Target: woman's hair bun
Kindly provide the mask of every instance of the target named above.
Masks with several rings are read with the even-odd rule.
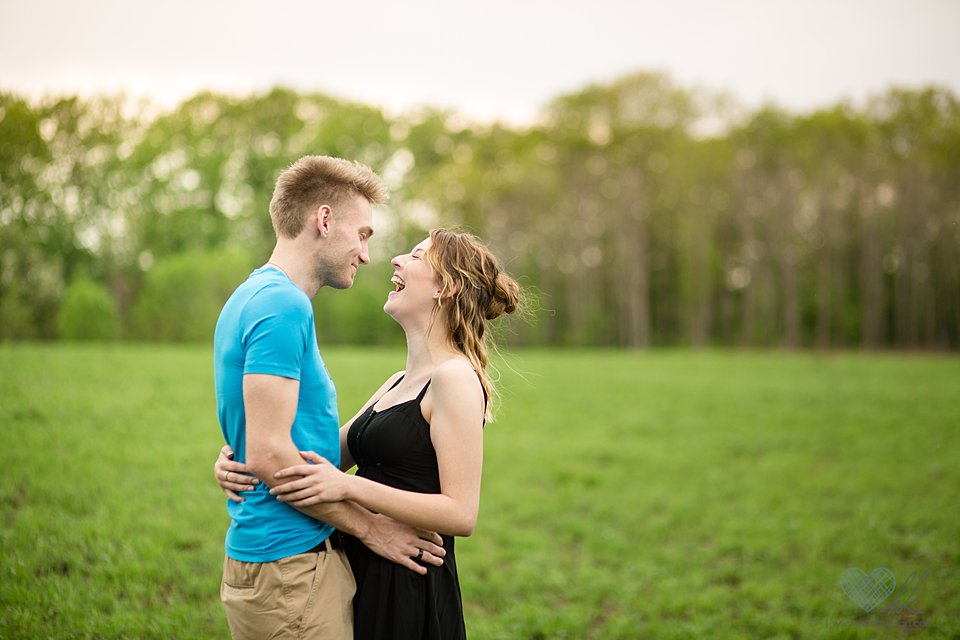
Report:
[[[509,314],[515,311],[520,303],[521,293],[521,289],[518,283],[510,276],[503,272],[499,272],[496,277],[491,298],[484,313],[486,320],[492,320],[504,314]]]

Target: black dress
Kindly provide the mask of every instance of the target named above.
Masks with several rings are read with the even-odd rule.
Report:
[[[376,554],[354,538],[347,538],[346,550],[357,584],[354,600],[354,638],[359,639],[460,639],[466,637],[462,605],[452,536],[442,536],[446,553],[443,566],[437,567],[421,563],[427,570],[427,576],[422,576]],[[420,404],[429,386],[429,381],[416,398],[377,412],[370,407],[351,425],[347,440],[351,455],[358,465],[357,475],[403,490],[435,494],[440,492],[438,462],[430,437],[430,425],[422,416]]]

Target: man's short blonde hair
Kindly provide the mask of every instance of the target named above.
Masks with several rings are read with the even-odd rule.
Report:
[[[303,229],[309,211],[324,204],[334,207],[357,195],[363,196],[372,205],[385,203],[389,192],[380,178],[368,167],[357,162],[326,156],[306,156],[299,159],[278,177],[269,210],[274,229],[278,237],[295,238]]]

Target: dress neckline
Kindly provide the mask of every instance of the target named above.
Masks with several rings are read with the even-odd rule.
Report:
[[[419,398],[412,398],[412,399],[400,402],[389,406],[383,409],[377,410],[375,407],[376,403],[370,407],[370,412],[374,415],[381,414],[390,410],[419,400]]]
[[[403,406],[415,402],[419,404],[422,400],[433,378],[429,378],[424,386],[415,398],[399,402],[379,410],[375,408],[380,399],[369,407],[372,415],[383,413],[397,407]],[[388,390],[387,393],[397,386],[404,378],[406,376],[402,375]]]

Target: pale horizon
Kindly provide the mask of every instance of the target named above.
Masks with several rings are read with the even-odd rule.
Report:
[[[960,3],[943,0],[911,2],[762,2],[743,0],[720,4],[696,0],[669,6],[599,0],[586,6],[537,0],[516,5],[502,0],[487,2],[482,10],[422,0],[403,4],[381,3],[326,8],[310,2],[291,1],[269,10],[250,0],[195,3],[173,0],[162,6],[95,0],[83,3],[49,0],[32,3],[4,1],[0,6],[0,89],[30,96],[124,94],[134,99],[145,97],[165,109],[202,90],[245,95],[283,86],[382,107],[388,112],[402,112],[421,106],[451,109],[475,120],[530,123],[551,99],[594,83],[606,83],[633,72],[663,72],[681,87],[723,92],[750,109],[769,103],[794,111],[807,111],[846,101],[858,102],[894,87],[914,89],[935,84],[960,94]]]

